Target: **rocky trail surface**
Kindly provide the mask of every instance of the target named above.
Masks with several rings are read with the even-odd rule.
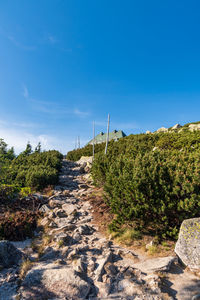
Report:
[[[89,174],[84,174],[84,168],[77,164],[64,160],[59,180],[61,185],[55,187],[54,193],[40,209],[44,213],[44,217],[41,221],[45,234],[39,231],[35,243],[35,248],[27,240],[23,243],[14,243],[13,249],[11,243],[2,241],[0,247],[0,256],[3,257],[2,250],[6,254],[7,260],[0,262],[3,266],[0,276],[0,299],[4,300],[11,299],[66,299],[70,300],[87,299],[93,300],[102,299],[146,300],[173,299],[187,300],[192,299],[200,299],[194,296],[200,293],[200,284],[198,278],[194,275],[186,272],[177,265],[177,258],[173,257],[147,259],[132,251],[114,244],[99,232],[93,221],[93,208],[90,202],[85,200],[84,196],[92,193],[94,188],[86,182]],[[28,259],[29,263],[26,272],[19,271],[21,262]]]

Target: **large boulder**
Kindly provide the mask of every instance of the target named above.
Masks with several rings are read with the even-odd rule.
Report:
[[[182,126],[179,124],[175,124],[171,129],[173,130],[180,129]]]
[[[91,156],[83,156],[76,162],[81,165],[85,163],[92,164],[93,157]]]
[[[0,241],[0,265],[7,268],[11,267],[14,265],[20,265],[24,256],[24,254],[15,247],[11,242],[5,240],[1,240],[3,241]]]
[[[163,127],[159,128],[156,132],[158,133],[163,132],[168,132],[168,128]]]
[[[189,126],[189,130],[192,131],[200,130],[200,124],[190,124]]]
[[[191,269],[197,270],[200,269],[200,218],[194,218],[190,219],[184,220],[180,228],[179,237],[175,247],[175,251],[176,253],[183,263]]]
[[[21,287],[19,291],[22,299],[82,299],[86,298],[90,290],[90,284],[83,280],[78,275],[73,269],[68,266],[61,266],[56,263],[47,263],[43,262],[45,263],[40,263],[33,267],[27,274],[25,278],[22,283]]]
[[[81,167],[80,169],[81,173],[88,172],[89,172],[92,166],[93,157],[91,156],[82,156],[77,162]]]

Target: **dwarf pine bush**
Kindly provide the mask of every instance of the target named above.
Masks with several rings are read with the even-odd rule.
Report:
[[[92,169],[92,173],[95,184],[105,187],[104,188],[107,203],[111,208],[116,217],[113,224],[114,228],[117,224],[133,221],[141,227],[148,228],[157,235],[164,238],[169,237],[176,238],[181,223],[184,219],[194,217],[200,216],[200,132],[190,132],[186,130],[180,133],[174,132],[146,135],[131,135],[116,142],[109,145],[107,157],[103,152],[99,152],[95,157]],[[154,147],[157,147],[155,151],[152,151]]]

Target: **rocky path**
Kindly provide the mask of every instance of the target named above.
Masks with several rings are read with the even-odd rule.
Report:
[[[92,300],[99,299],[133,299],[137,300],[141,299],[145,300],[158,299],[174,299],[187,300],[191,299],[191,295],[198,294],[195,290],[182,298],[176,298],[176,290],[173,297],[161,291],[161,286],[163,282],[163,272],[167,272],[173,264],[176,259],[173,257],[150,259],[142,262],[136,253],[113,244],[98,232],[98,228],[93,224],[92,209],[93,209],[88,201],[83,200],[83,196],[92,192],[93,188],[84,182],[87,175],[83,175],[83,168],[71,162],[63,160],[62,172],[60,175],[60,185],[56,187],[52,196],[48,198],[48,203],[42,206],[41,209],[46,216],[41,220],[41,224],[45,229],[45,235],[40,232],[36,242],[37,246],[37,252],[33,251],[30,246],[24,250],[25,254],[31,261],[28,270],[20,280],[16,270],[11,274],[7,271],[8,280],[6,282],[4,288],[0,289],[0,299],[66,299],[70,300],[83,299],[88,299]],[[166,290],[170,291],[170,284],[166,281]]]

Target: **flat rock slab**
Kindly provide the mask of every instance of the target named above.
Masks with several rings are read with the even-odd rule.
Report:
[[[90,291],[90,284],[81,279],[74,271],[73,269],[68,266],[61,266],[55,263],[47,264],[43,263],[39,263],[28,272],[24,280],[20,289],[21,299],[50,299],[56,298],[75,299],[85,299]]]
[[[169,270],[171,265],[176,259],[176,258],[171,256],[169,257],[165,257],[159,258],[149,259],[143,262],[134,264],[133,267],[141,270],[142,272],[147,273],[163,271],[167,271]]]
[[[175,251],[176,253],[185,265],[189,267],[190,269],[199,270],[200,268],[200,218],[194,218],[190,219],[184,220],[180,228],[178,241],[177,242],[175,247]]]

